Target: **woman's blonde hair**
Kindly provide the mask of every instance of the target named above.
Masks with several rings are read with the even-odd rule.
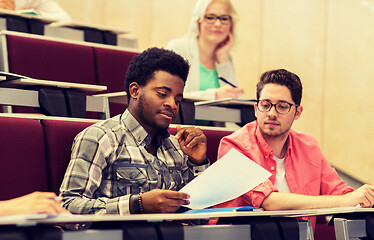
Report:
[[[196,4],[192,13],[192,18],[190,24],[188,33],[186,35],[187,37],[191,37],[196,38],[199,36],[199,25],[204,19],[205,14],[208,7],[211,3],[215,2],[219,2],[223,3],[226,7],[228,11],[228,13],[231,17],[232,19],[231,30],[230,30],[232,35],[234,36],[234,31],[236,24],[237,20],[237,16],[236,11],[230,1],[231,0],[198,0]]]

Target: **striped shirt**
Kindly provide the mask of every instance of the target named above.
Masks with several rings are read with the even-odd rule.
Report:
[[[198,166],[189,161],[187,156],[183,153],[177,140],[165,130],[156,136],[158,145],[157,154],[153,155],[146,150],[151,142],[151,138],[145,130],[130,113],[127,109],[123,114],[90,126],[78,134],[74,140],[70,162],[60,189],[60,195],[63,199],[63,206],[73,213],[80,214],[129,214],[129,199],[131,195],[156,189],[178,190],[209,166],[209,164]]]

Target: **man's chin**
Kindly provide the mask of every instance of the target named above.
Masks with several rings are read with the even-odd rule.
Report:
[[[266,130],[262,131],[262,134],[269,137],[276,137],[280,135],[279,132],[275,131],[276,130],[264,129]]]
[[[171,122],[172,121],[158,121],[160,122],[155,122],[155,126],[156,125],[158,129],[166,129],[170,126]]]

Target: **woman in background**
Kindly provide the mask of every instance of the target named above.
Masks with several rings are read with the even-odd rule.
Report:
[[[236,86],[237,82],[235,75],[234,67],[229,53],[234,41],[234,29],[236,18],[236,13],[230,1],[228,0],[198,0],[195,6],[192,16],[189,31],[185,38],[171,40],[166,47],[173,50],[188,60],[191,66],[190,71],[184,92],[185,97],[212,100],[226,98],[237,98],[245,92],[239,87],[233,87],[220,80],[220,76]]]
[[[42,17],[48,18],[57,21],[62,21],[66,22],[71,21],[71,18],[67,12],[63,9],[60,6],[55,0],[0,0],[0,9],[13,10],[17,11],[18,10],[25,10],[27,9],[34,10],[36,14]]]

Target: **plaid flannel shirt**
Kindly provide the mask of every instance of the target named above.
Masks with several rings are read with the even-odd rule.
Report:
[[[183,153],[177,140],[165,130],[161,132],[157,136],[158,147],[156,157],[146,150],[151,141],[150,136],[131,114],[127,109],[123,114],[93,125],[80,132],[74,140],[70,162],[60,189],[60,194],[63,198],[63,206],[73,213],[82,214],[129,214],[129,200],[131,195],[156,189],[178,190],[209,166],[209,164],[198,166],[188,161],[188,157]]]

